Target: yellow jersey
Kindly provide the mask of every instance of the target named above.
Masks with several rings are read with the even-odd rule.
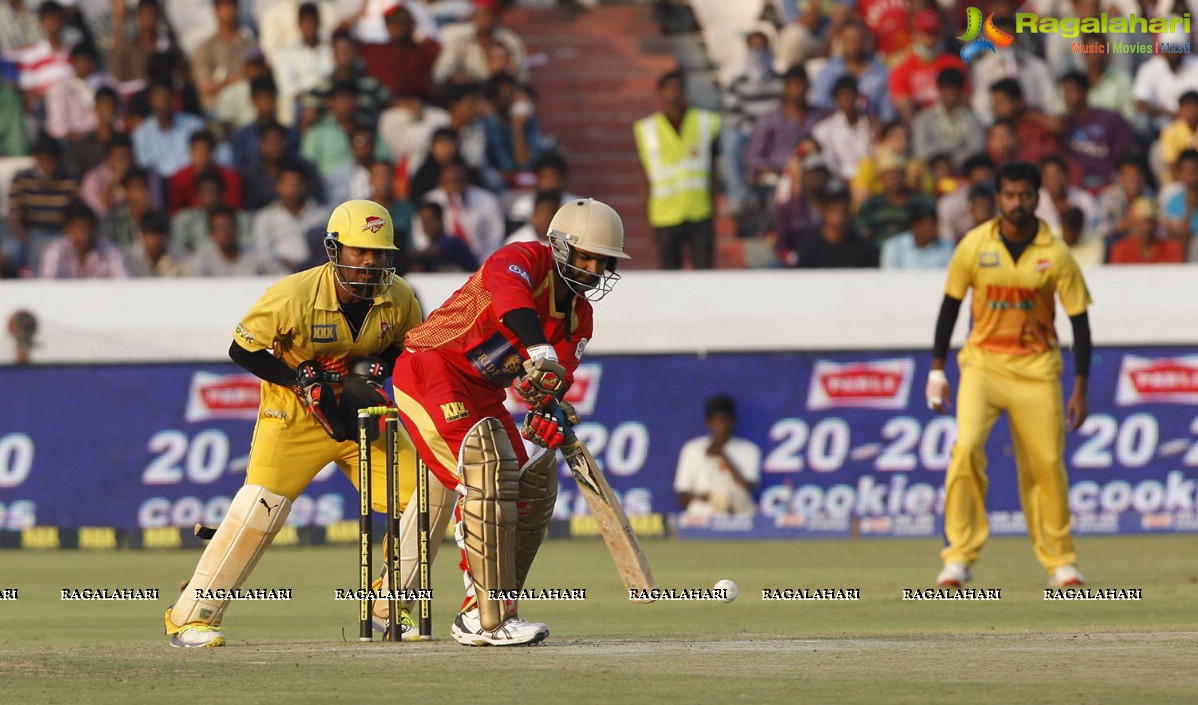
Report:
[[[317,360],[325,370],[344,372],[348,360],[362,356],[376,356],[390,347],[402,348],[407,331],[422,323],[422,313],[419,303],[409,284],[398,276],[384,293],[376,297],[360,329],[355,332],[340,309],[332,265],[327,264],[287,276],[270,286],[237,325],[234,335],[237,343],[250,352],[269,349],[293,369],[306,360]],[[304,411],[295,394],[288,388],[263,381],[261,387],[261,411],[287,420]]]
[[[1054,323],[1055,311],[1054,294],[1058,296],[1065,313],[1071,317],[1082,313],[1092,301],[1082,274],[1067,245],[1051,233],[1046,223],[1039,219],[1037,234],[1016,263],[1002,241],[999,229],[1000,216],[970,230],[957,246],[949,266],[945,294],[961,300],[969,289],[973,290],[971,309],[972,328],[965,347],[958,357],[961,366],[997,367],[1021,376],[1040,378],[1059,376],[1062,364]]]

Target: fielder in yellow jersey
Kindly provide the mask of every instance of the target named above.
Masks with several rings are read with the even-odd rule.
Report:
[[[999,168],[996,175],[998,217],[971,230],[960,242],[951,261],[937,326],[927,393],[929,407],[943,414],[952,401],[943,367],[960,306],[967,291],[972,289],[972,331],[958,358],[961,374],[957,403],[958,435],[946,477],[944,568],[936,580],[940,586],[959,586],[971,578],[970,568],[988,537],[989,529],[984,501],[987,487],[985,444],[999,413],[1006,410],[1012,436],[1021,501],[1036,556],[1049,573],[1051,586],[1082,585],[1070,531],[1071,521],[1064,456],[1064,429],[1077,430],[1088,415],[1086,388],[1091,352],[1087,307],[1091,302],[1085,281],[1066,244],[1051,234],[1046,224],[1035,217],[1041,180],[1038,167],[1026,162],[1010,162]],[[1066,408],[1059,379],[1063,365],[1054,325],[1055,295],[1071,321],[1074,335],[1075,383]]]
[[[207,647],[224,645],[220,623],[229,601],[220,597],[241,586],[286,520],[292,503],[323,467],[334,461],[356,485],[356,409],[389,402],[381,388],[400,352],[406,333],[422,321],[421,309],[409,285],[396,275],[393,260],[397,251],[390,215],[384,207],[371,201],[357,200],[338,205],[330,217],[325,242],[329,263],[286,277],[270,287],[236,327],[230,357],[262,380],[261,402],[250,453],[245,485],[236,494],[225,517],[206,548],[193,575],[177,601],[166,611],[166,629],[174,647]],[[375,437],[374,467],[375,509],[385,512],[385,450]],[[408,437],[402,435],[401,484],[409,498],[415,483],[415,452]]]

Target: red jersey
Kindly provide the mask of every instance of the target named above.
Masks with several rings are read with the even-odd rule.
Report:
[[[909,25],[911,10],[907,0],[860,0],[857,4],[858,12],[873,37],[878,52],[883,55],[883,60],[887,61],[896,54],[904,50],[910,45],[912,37]]]
[[[502,247],[490,256],[478,271],[422,324],[408,332],[404,345],[410,351],[436,350],[465,375],[501,388],[507,387],[523,370],[523,362],[528,359],[527,349],[502,322],[503,315],[516,309],[531,308],[536,312],[548,341],[555,349],[559,361],[567,371],[567,385],[571,384],[583,350],[592,335],[592,306],[583,296],[573,296],[569,312],[557,311],[555,304],[554,260],[549,246],[538,243],[517,242]]]
[[[1126,235],[1112,245],[1107,263],[1114,265],[1156,264],[1181,263],[1185,262],[1184,253],[1179,242],[1170,238],[1156,238],[1151,245],[1148,252],[1144,251],[1138,239],[1133,235]]]
[[[957,68],[964,76],[969,77],[969,71],[965,64],[956,55],[945,53],[940,54],[931,61],[926,61],[913,53],[892,69],[889,79],[889,87],[892,98],[903,98],[911,100],[917,110],[922,110],[934,104],[939,98],[937,80],[941,71],[950,68]],[[968,84],[963,89],[964,94],[968,94]]]

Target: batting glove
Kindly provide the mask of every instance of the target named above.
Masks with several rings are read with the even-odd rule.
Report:
[[[560,408],[552,410],[547,407],[541,410],[529,412],[526,416],[521,431],[524,438],[536,445],[554,451],[561,447],[564,441],[567,422],[564,414]]]
[[[556,397],[564,388],[566,377],[566,369],[558,362],[552,346],[535,346],[529,349],[530,359],[523,364],[525,373],[513,381],[513,388],[530,410],[538,410],[552,398]]]

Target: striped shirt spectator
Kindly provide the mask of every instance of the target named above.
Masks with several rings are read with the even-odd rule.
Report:
[[[40,96],[51,86],[70,77],[72,73],[70,62],[70,46],[64,37],[65,17],[63,7],[53,0],[47,0],[37,9],[38,38],[31,44],[5,51],[4,60],[17,64],[19,72],[18,85],[24,91]]]
[[[61,164],[59,147],[53,139],[44,133],[33,147],[35,166],[18,172],[14,177],[9,190],[9,218],[14,232],[21,240],[26,240],[30,231],[62,232],[65,208],[77,197],[80,184],[78,176]]]
[[[45,93],[46,131],[55,138],[78,141],[97,129],[98,121],[95,96],[98,90],[106,86],[114,90],[119,88],[107,73],[98,70],[99,54],[92,45],[82,44],[72,48],[70,55],[71,76],[50,86]]]

